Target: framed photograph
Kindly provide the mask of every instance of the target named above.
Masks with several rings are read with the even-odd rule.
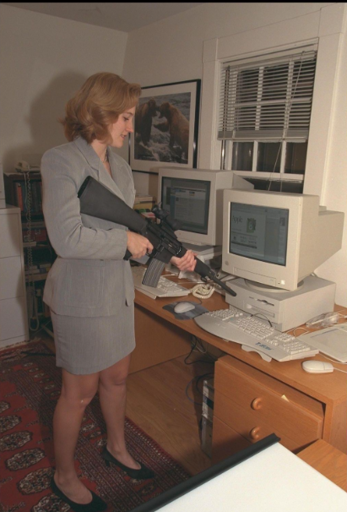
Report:
[[[191,80],[142,88],[142,94],[136,109],[134,125],[134,131],[130,139],[130,163],[132,170],[150,173],[157,173],[159,167],[168,167],[197,168],[197,146],[201,80]]]

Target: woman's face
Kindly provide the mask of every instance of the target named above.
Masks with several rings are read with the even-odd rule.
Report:
[[[112,140],[111,145],[112,147],[121,148],[123,145],[125,139],[129,133],[133,133],[134,129],[133,126],[133,122],[135,114],[135,106],[128,109],[123,113],[119,116],[116,122],[111,124],[109,128],[110,133]]]

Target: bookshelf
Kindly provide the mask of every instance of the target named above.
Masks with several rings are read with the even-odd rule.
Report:
[[[49,311],[43,302],[43,289],[48,272],[56,257],[56,255],[50,243],[44,221],[42,210],[42,183],[40,171],[28,171],[24,172],[4,173],[5,191],[7,204],[15,206],[20,209],[21,217],[21,226],[24,262],[27,303],[29,322],[29,328],[32,332],[38,329],[42,321],[49,317]]]
[[[155,199],[154,197],[149,195],[137,194],[135,198],[133,209],[134,209],[140,213],[149,213],[155,204]]]

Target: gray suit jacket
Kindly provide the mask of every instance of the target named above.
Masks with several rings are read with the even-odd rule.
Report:
[[[73,141],[47,151],[43,156],[41,166],[43,193],[43,211],[48,234],[52,245],[58,256],[49,273],[45,285],[43,301],[57,314],[75,316],[106,316],[116,314],[120,306],[133,304],[134,296],[134,286],[129,262],[123,260],[127,246],[126,228],[117,224],[81,214],[79,200],[77,196],[80,187],[87,176],[91,176],[106,186],[132,207],[134,203],[135,193],[131,168],[121,157],[109,150],[112,177],[108,174],[92,147],[81,137]]]

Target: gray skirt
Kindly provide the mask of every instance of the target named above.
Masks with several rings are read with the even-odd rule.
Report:
[[[74,375],[89,374],[101,371],[113,365],[131,353],[135,347],[134,320],[134,305],[124,307],[121,315],[97,317],[78,317],[55,314],[51,309],[51,316],[53,327],[56,352],[56,365],[65,369]]]

